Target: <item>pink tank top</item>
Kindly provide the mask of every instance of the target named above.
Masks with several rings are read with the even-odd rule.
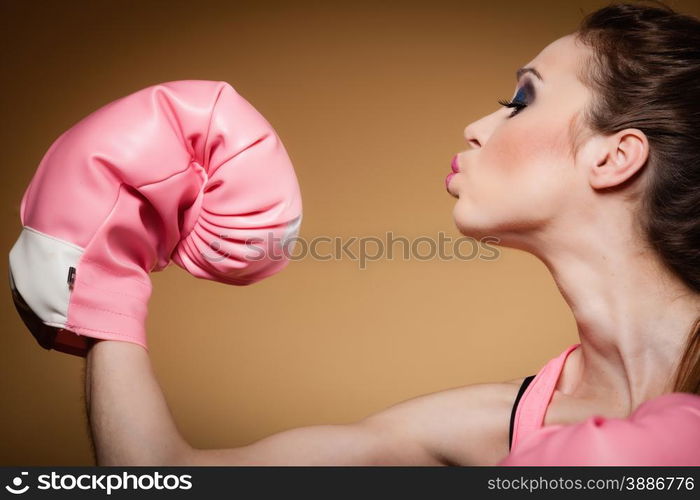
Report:
[[[569,354],[582,344],[578,343],[570,346],[562,353],[545,364],[532,380],[521,397],[516,410],[514,422],[511,450],[516,450],[519,443],[536,430],[542,428],[546,412],[551,400],[564,365]]]

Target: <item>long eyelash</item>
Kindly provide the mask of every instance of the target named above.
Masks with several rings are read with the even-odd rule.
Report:
[[[521,101],[517,100],[509,100],[499,99],[498,102],[501,105],[506,107],[515,108],[513,112],[508,116],[511,117],[515,115],[527,106],[527,104]]]

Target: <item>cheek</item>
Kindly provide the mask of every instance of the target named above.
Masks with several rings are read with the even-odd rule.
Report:
[[[539,127],[530,127],[524,119],[519,124],[508,124],[495,133],[479,154],[475,168],[475,176],[482,177],[483,183],[480,188],[484,190],[480,193],[491,199],[497,199],[502,203],[517,202],[534,194],[551,174],[552,166],[557,156],[552,143],[552,134]]]
[[[558,141],[554,140],[550,126],[544,126],[540,123],[530,125],[526,119],[519,122],[505,125],[495,133],[482,151],[483,155],[479,158],[479,162],[483,162],[487,170],[491,170],[496,174],[508,176],[512,179],[525,179],[536,173],[539,165],[557,155]]]
[[[506,124],[494,133],[487,144],[479,151],[465,176],[459,199],[455,207],[454,216],[460,227],[476,227],[496,229],[533,227],[554,216],[558,205],[566,190],[566,179],[565,170],[568,166],[566,152],[559,134],[552,134],[552,128],[539,125],[529,125],[524,119],[519,123]]]

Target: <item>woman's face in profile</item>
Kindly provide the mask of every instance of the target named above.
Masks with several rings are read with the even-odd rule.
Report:
[[[455,157],[460,172],[450,178],[447,190],[458,199],[453,211],[456,224],[462,234],[478,238],[489,235],[499,237],[502,244],[517,244],[527,240],[522,236],[554,227],[553,221],[567,220],[567,216],[580,209],[590,191],[585,170],[572,155],[572,144],[576,117],[590,98],[590,91],[576,78],[577,67],[589,50],[576,42],[573,33],[552,42],[525,66],[536,70],[542,79],[531,71],[522,72],[511,100],[523,102],[528,105],[521,109],[504,107],[468,125],[463,133],[470,147]]]

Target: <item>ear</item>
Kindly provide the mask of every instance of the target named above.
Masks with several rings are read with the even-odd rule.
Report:
[[[593,161],[590,165],[589,174],[589,180],[592,187],[596,189],[610,188],[621,184],[631,177],[644,166],[648,157],[649,147],[646,135],[638,129],[629,128],[606,137],[599,138],[596,149],[592,157]]]

